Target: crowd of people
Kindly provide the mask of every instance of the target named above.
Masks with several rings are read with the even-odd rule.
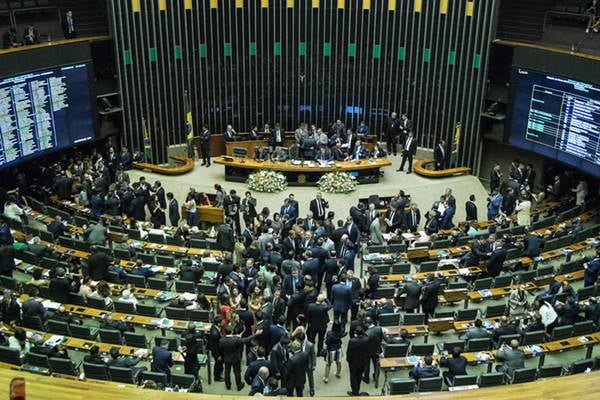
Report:
[[[188,245],[192,239],[207,240],[207,233],[198,226],[197,206],[210,204],[224,209],[225,221],[216,228],[216,244],[228,254],[221,259],[213,282],[217,289],[216,299],[210,302],[202,292],[179,296],[168,303],[168,307],[207,311],[215,315],[208,333],[192,328],[182,336],[180,351],[184,356],[186,373],[199,374],[198,353],[209,352],[214,360],[214,380],[225,382],[226,388],[240,391],[249,384],[251,395],[315,395],[315,368],[318,358],[323,356],[326,367],[321,381],[328,384],[333,363],[336,377],[340,379],[344,354],[350,374],[350,396],[361,395],[361,383],[379,385],[379,359],[384,343],[409,343],[411,339],[405,330],[393,335],[377,324],[382,313],[423,311],[428,319],[436,313],[440,291],[448,283],[440,273],[430,273],[423,282],[411,281],[398,285],[392,298],[379,298],[376,293],[381,283],[377,270],[369,267],[364,278],[358,275],[355,260],[361,246],[407,242],[403,234],[423,236],[412,243],[450,239],[452,243],[465,236],[473,236],[471,251],[459,260],[464,266],[486,265],[485,276],[494,277],[501,273],[508,248],[518,248],[523,255],[536,257],[544,240],[574,234],[583,228],[578,219],[543,234],[528,231],[522,239],[503,234],[483,238],[474,227],[479,217],[473,194],[464,205],[468,220],[455,227],[452,219],[458,205],[450,187],[427,211],[422,225],[420,209],[402,189],[388,201],[386,212],[380,212],[376,203],[351,205],[346,216],[337,217],[321,193],[316,193],[304,212],[292,193],[285,197],[279,210],[262,209],[250,191],[241,196],[216,184],[214,193],[207,194],[191,189],[182,204],[187,216],[182,220],[178,200],[157,181],[150,185],[143,177],[132,183],[127,172],[136,156],[124,148],[118,152],[110,146],[104,155],[93,150],[88,154],[77,153],[50,165],[39,163],[27,174],[15,171],[16,190],[0,192],[5,218],[27,222],[27,196],[55,196],[87,207],[96,221],[85,227],[82,239],[92,245],[92,255],[81,265],[73,258],[67,258],[66,267],[54,268],[48,278],[34,268],[29,286],[29,299],[20,305],[14,292],[3,293],[2,318],[7,323],[18,321],[25,315],[74,323],[81,322],[60,308],[52,313],[37,299],[39,286],[48,286],[56,300],[66,304],[73,293],[99,300],[110,308],[114,301],[108,280],[125,279],[125,272],[150,277],[156,273],[140,260],[127,272],[104,250],[108,227],[103,214],[111,215],[110,224],[140,230],[140,237],[151,234],[174,235]],[[499,167],[494,168],[487,216],[498,221],[498,228],[508,224],[529,225],[531,220],[522,216],[523,203],[547,196],[561,201],[552,212],[584,202],[588,193],[582,193],[581,183],[559,176],[552,185],[529,195],[535,180],[532,170],[515,160],[505,180]],[[478,322],[465,334],[467,338],[485,334],[495,338],[508,331],[524,332],[540,320],[546,330],[575,321],[584,312],[597,322],[600,310],[593,299],[589,307],[578,308],[576,296],[560,297],[561,293],[576,293],[568,284],[553,282],[546,293],[533,300],[523,286],[509,294],[509,317],[529,313],[530,318],[518,324],[504,319],[490,332]],[[5,222],[0,228],[0,275],[13,275],[15,252],[27,250],[43,258],[53,252],[36,237],[13,237]],[[416,379],[439,375],[439,367],[447,367],[446,380],[465,372],[466,365],[458,348],[437,363],[427,356],[410,373]],[[136,368],[148,354],[102,356],[93,347],[85,361]],[[152,348],[150,370],[170,374],[173,360],[168,340]],[[178,262],[180,280],[198,282],[203,279],[205,267],[200,259],[185,257]],[[26,353],[36,347],[23,338],[24,332],[17,327],[7,344]],[[600,268],[600,257],[592,257],[586,265],[586,285],[596,284]],[[58,215],[46,228],[55,238],[73,234]],[[135,328],[121,321],[115,321],[108,315],[102,322],[102,326],[130,333]],[[129,289],[124,289],[117,301],[139,304]],[[516,349],[512,344],[497,358],[511,360]],[[61,357],[68,353],[58,347],[50,351]],[[342,345],[345,336],[349,336],[344,353]]]

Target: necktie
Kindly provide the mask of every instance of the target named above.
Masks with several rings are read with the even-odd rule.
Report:
[[[406,147],[407,150],[410,149],[411,139],[409,138],[407,142]]]
[[[416,225],[416,215],[414,211],[412,213],[412,223],[415,227]]]
[[[348,232],[350,235],[351,231],[352,225],[350,224],[348,227]]]
[[[293,278],[293,293],[295,294],[296,292],[297,278]]]
[[[319,200],[317,200],[317,206],[318,212],[318,216],[321,216],[323,214],[322,211],[321,201]]]
[[[341,248],[341,257],[344,257],[345,256],[346,248],[345,244],[343,244]]]
[[[391,223],[393,224],[395,212],[392,212],[390,216],[390,223]]]

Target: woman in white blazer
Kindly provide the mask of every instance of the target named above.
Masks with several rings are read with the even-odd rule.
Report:
[[[531,224],[531,213],[530,215],[531,207],[531,201],[526,197],[522,200],[518,201],[515,210],[517,217],[517,225],[528,226]]]

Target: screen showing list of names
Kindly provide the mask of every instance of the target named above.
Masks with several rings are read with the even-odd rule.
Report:
[[[565,90],[533,84],[527,129],[526,139],[558,149],[597,164],[600,164],[600,90],[588,84],[584,84],[570,80],[564,80],[554,77],[561,83],[571,86]],[[598,100],[588,96],[590,94],[598,96]],[[579,92],[583,92],[589,97],[581,96]]]
[[[76,64],[4,79],[0,79],[0,168],[49,151],[63,148],[92,139],[94,135],[94,130],[87,64]]]

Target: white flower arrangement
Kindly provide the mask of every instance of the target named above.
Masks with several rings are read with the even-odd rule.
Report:
[[[285,176],[278,172],[266,170],[261,170],[254,173],[249,176],[246,182],[248,185],[249,189],[260,192],[275,193],[285,190],[287,186],[287,181]]]
[[[349,193],[355,190],[358,183],[356,177],[346,172],[331,172],[325,174],[321,177],[317,183],[318,186],[321,191],[331,193]]]

